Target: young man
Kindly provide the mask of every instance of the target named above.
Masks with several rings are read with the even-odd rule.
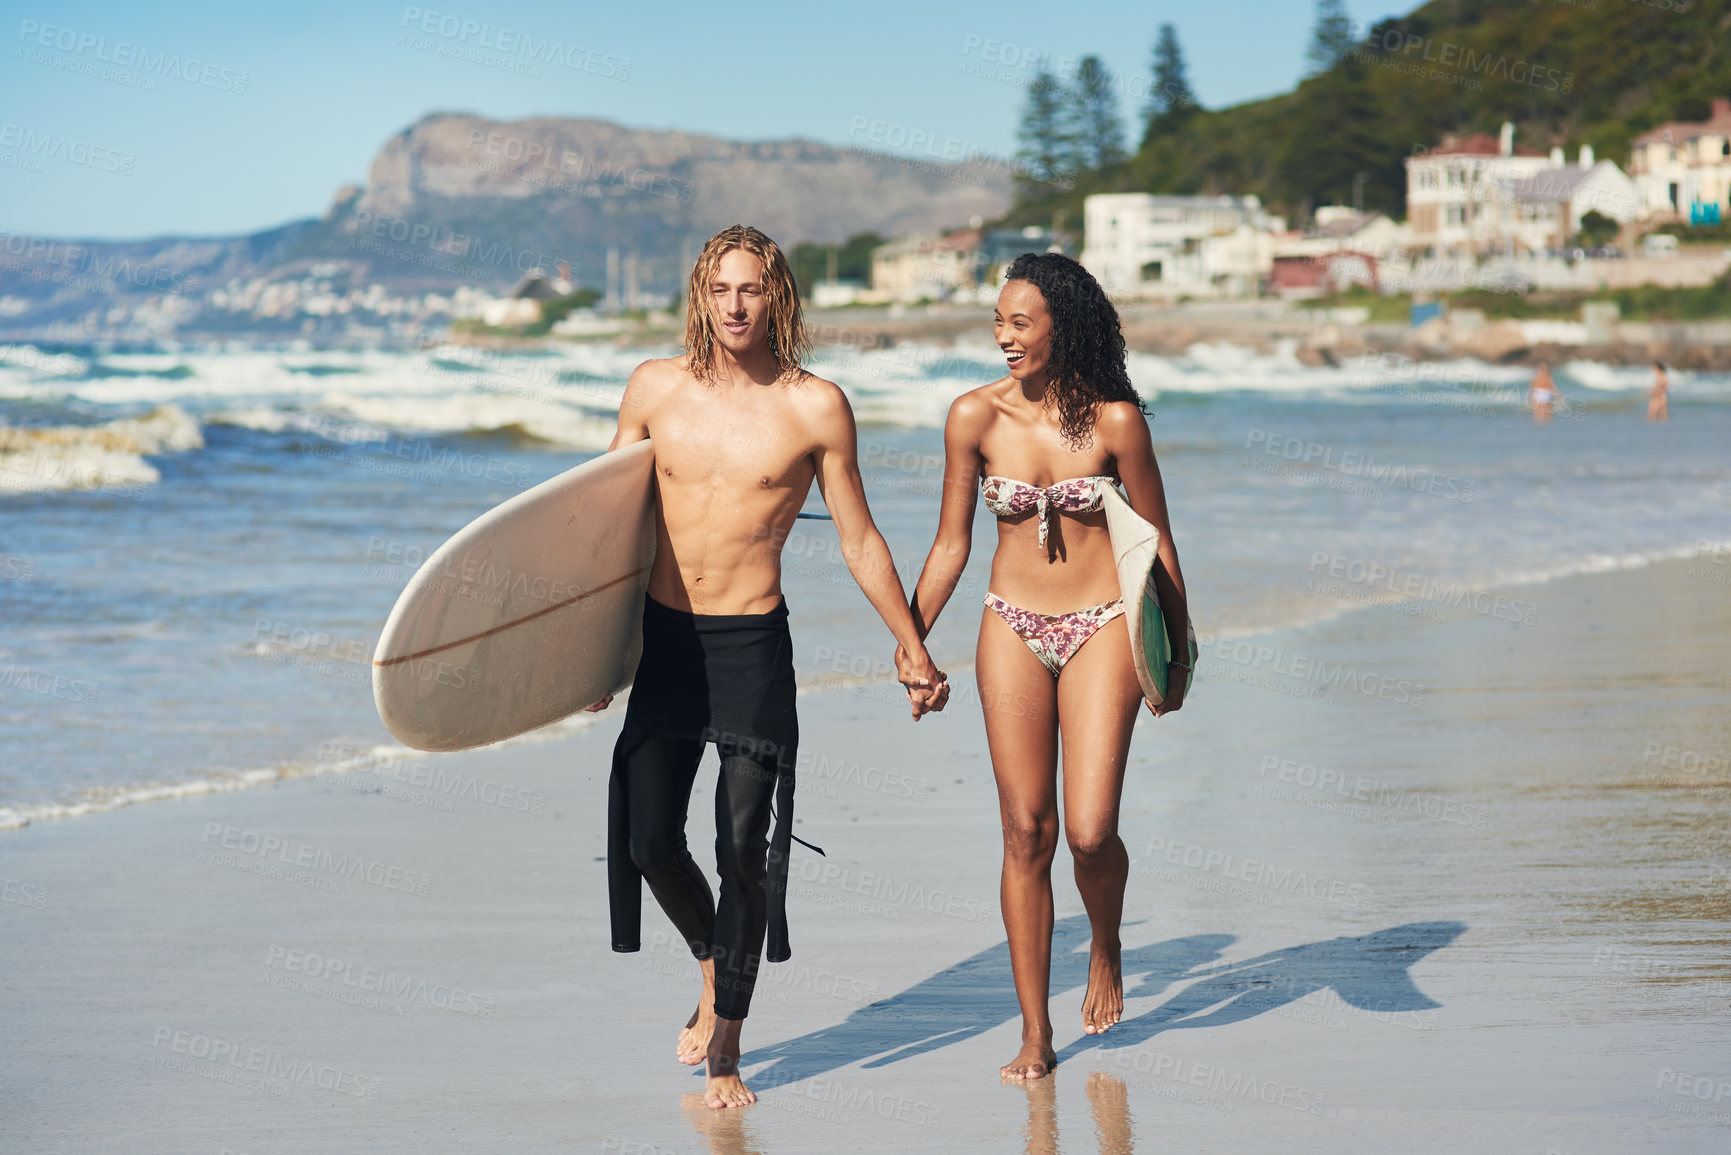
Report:
[[[858,468],[855,423],[842,390],[800,368],[806,345],[796,284],[777,244],[756,229],[733,225],[708,241],[690,278],[685,355],[641,364],[627,385],[611,450],[652,438],[659,501],[657,551],[644,610],[644,648],[613,762],[609,799],[609,878],[614,951],[640,948],[641,883],[644,879],[699,961],[704,983],[698,1007],[678,1039],[677,1057],[690,1065],[707,1060],[706,1103],[716,1109],[756,1101],[738,1077],[740,1040],[767,931],[769,961],[789,958],[785,905],[797,739],[792,647],[780,582],[780,550],[815,478],[829,506],[849,569],[908,656],[897,664],[915,716],[942,707],[948,688],[923,647],[886,545],[870,517]],[[719,904],[687,849],[683,828],[699,759],[711,741],[722,758],[716,801]]]

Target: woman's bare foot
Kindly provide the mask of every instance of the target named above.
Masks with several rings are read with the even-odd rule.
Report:
[[[708,1064],[706,1085],[704,1094],[706,1105],[712,1109],[747,1106],[756,1102],[756,1096],[743,1083],[737,1074],[741,1051],[739,1039],[742,1020],[730,1020],[718,1016],[714,1019],[715,1027],[707,1053]]]
[[[689,1021],[679,1034],[676,1047],[676,1056],[679,1062],[688,1065],[698,1065],[704,1061],[715,1028],[714,999],[714,960],[700,960],[703,977],[703,986],[698,1005]]]
[[[1090,1035],[1102,1033],[1121,1020],[1123,1008],[1120,944],[1115,942],[1103,948],[1097,944],[1091,949],[1089,981],[1082,1008],[1084,1031]]]
[[[1049,1039],[1025,1042],[1015,1058],[999,1070],[1002,1078],[1031,1080],[1044,1078],[1056,1067],[1056,1056]]]

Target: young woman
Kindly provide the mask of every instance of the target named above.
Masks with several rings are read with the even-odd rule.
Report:
[[[998,302],[993,331],[1007,361],[1009,376],[957,398],[947,418],[945,487],[938,532],[911,603],[923,639],[954,590],[968,560],[977,493],[998,518],[998,541],[979,629],[976,674],[999,797],[1004,842],[1001,899],[1023,1025],[1021,1050],[1001,1074],[1030,1080],[1048,1075],[1056,1061],[1048,1009],[1053,913],[1051,870],[1059,832],[1058,759],[1062,750],[1064,831],[1092,929],[1089,981],[1081,1012],[1085,1032],[1102,1033],[1119,1020],[1123,1007],[1119,933],[1129,858],[1117,831],[1120,797],[1132,727],[1142,701],[1099,487],[1120,484],[1133,509],[1161,531],[1155,581],[1171,638],[1187,637],[1188,607],[1148,424],[1125,367],[1125,348],[1116,311],[1094,278],[1077,262],[1059,254],[1025,254],[1014,262]],[[1171,680],[1175,691],[1151,709],[1156,716],[1179,709],[1189,666],[1177,661]]]

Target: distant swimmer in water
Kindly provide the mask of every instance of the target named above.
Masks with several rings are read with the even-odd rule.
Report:
[[[929,632],[960,580],[971,551],[974,512],[981,497],[997,519],[998,537],[978,632],[976,676],[999,799],[1003,841],[1001,902],[1022,1024],[1021,1049],[1000,1073],[1015,1080],[1044,1078],[1057,1063],[1048,1008],[1054,917],[1051,871],[1060,831],[1058,761],[1062,751],[1062,822],[1091,929],[1089,976],[1080,1016],[1085,1033],[1100,1034],[1119,1022],[1123,1009],[1120,931],[1129,862],[1117,825],[1131,732],[1144,699],[1135,667],[1113,549],[1102,504],[1105,487],[1121,487],[1133,510],[1160,531],[1155,586],[1171,638],[1186,638],[1190,616],[1145,409],[1128,377],[1119,316],[1095,279],[1069,256],[1029,253],[1015,259],[999,297],[993,326],[1009,375],[957,398],[945,425],[946,466],[939,529],[914,592],[912,608],[921,637]],[[1172,691],[1151,711],[1158,717],[1181,708],[1189,665],[1173,662]]]
[[[1560,392],[1554,382],[1547,364],[1540,362],[1528,390],[1527,402],[1536,424],[1545,424],[1551,422],[1555,404],[1560,398]]]
[[[1665,364],[1656,360],[1653,365],[1653,381],[1648,400],[1647,417],[1650,422],[1668,422],[1668,376]]]

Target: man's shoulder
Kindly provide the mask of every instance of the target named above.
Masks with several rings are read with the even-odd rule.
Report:
[[[783,387],[787,403],[812,420],[832,420],[852,411],[845,393],[837,383],[803,370],[798,375],[789,379]]]
[[[664,388],[673,387],[693,379],[686,363],[686,355],[681,354],[673,357],[649,359],[643,362],[631,374],[631,384],[651,388]]]

